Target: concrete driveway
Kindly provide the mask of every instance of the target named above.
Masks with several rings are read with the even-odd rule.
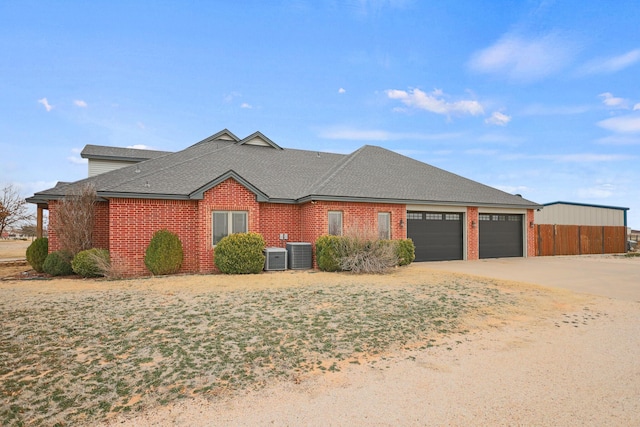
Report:
[[[569,256],[491,259],[472,261],[454,261],[426,262],[414,263],[422,268],[475,275],[500,279],[532,283],[545,286],[564,288],[576,292],[598,295],[621,300],[640,302],[640,257],[628,258],[621,256],[601,255],[585,255],[583,256]]]

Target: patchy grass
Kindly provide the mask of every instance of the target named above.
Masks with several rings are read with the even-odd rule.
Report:
[[[515,306],[523,293],[502,290],[494,283],[455,278],[434,283],[393,283],[391,276],[387,284],[369,283],[363,275],[360,283],[318,283],[307,286],[278,287],[273,289],[241,289],[188,292],[176,284],[173,290],[138,287],[134,284],[109,289],[109,284],[70,292],[21,292],[17,287],[3,293],[0,302],[0,421],[3,425],[63,425],[94,424],[122,412],[137,411],[194,395],[210,396],[264,385],[273,380],[299,381],[307,375],[338,370],[351,363],[368,363],[390,351],[431,347],[444,335],[465,332],[464,319],[470,316],[483,316],[501,307]]]

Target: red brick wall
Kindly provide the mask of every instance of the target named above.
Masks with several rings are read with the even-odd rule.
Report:
[[[530,225],[535,222],[534,217],[534,213],[533,209],[528,209],[525,219],[526,221],[525,228],[526,226],[527,246],[527,252],[526,256],[531,257],[536,256],[537,252],[537,241],[535,232],[535,228]]]
[[[255,194],[250,191],[233,179],[229,178],[215,187],[205,192],[203,200],[198,201],[198,219],[200,231],[197,242],[199,250],[198,258],[199,260],[199,267],[198,271],[203,273],[215,271],[213,260],[212,212],[218,210],[248,211],[248,231],[260,233],[260,205],[256,200]]]
[[[104,249],[109,249],[109,206],[108,202],[98,202],[95,207],[95,215],[93,235],[93,247]]]
[[[49,253],[60,250],[59,241],[56,230],[56,218],[57,214],[56,210],[59,205],[59,202],[53,200],[48,203],[49,216],[48,233],[48,249]]]
[[[199,238],[200,225],[198,216],[197,201],[156,200],[140,199],[125,199],[117,198],[110,200],[109,213],[109,248],[112,262],[123,274],[131,276],[149,274],[144,263],[144,254],[154,232],[165,229],[177,234],[181,240],[185,254],[181,272],[198,272],[199,264],[197,243]]]
[[[466,217],[467,223],[467,260],[479,260],[479,215],[477,207],[467,207],[467,213]]]
[[[268,247],[286,247],[287,241],[292,242],[306,241],[302,238],[301,227],[301,205],[265,203],[260,203],[260,232],[265,239]],[[284,240],[280,240],[280,234],[287,234],[288,239]]]

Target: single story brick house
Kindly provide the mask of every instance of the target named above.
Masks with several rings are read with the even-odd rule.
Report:
[[[109,250],[114,264],[131,275],[148,275],[143,259],[145,250],[154,232],[160,229],[168,229],[180,236],[185,252],[182,272],[214,272],[213,256],[216,243],[229,233],[249,231],[261,233],[270,247],[285,247],[287,242],[314,242],[321,235],[342,233],[355,225],[372,227],[381,237],[395,239],[412,238],[416,247],[416,261],[535,256],[536,250],[533,230],[534,210],[542,206],[516,195],[512,195],[377,146],[366,145],[348,155],[308,150],[284,149],[259,132],[242,139],[225,129],[183,150],[175,153],[94,146],[86,146],[83,156],[89,159],[90,177],[73,183],[60,183],[55,187],[35,194],[27,200],[38,205],[39,218],[44,208],[49,210],[49,251],[59,250],[56,232],[56,206],[67,193],[87,183],[95,186],[98,198],[94,236],[95,245]]]

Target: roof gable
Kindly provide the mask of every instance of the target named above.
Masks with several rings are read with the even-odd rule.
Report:
[[[283,149],[267,137],[258,131],[238,142],[237,141],[237,145],[251,145],[256,146],[271,147],[279,150],[283,150]]]

